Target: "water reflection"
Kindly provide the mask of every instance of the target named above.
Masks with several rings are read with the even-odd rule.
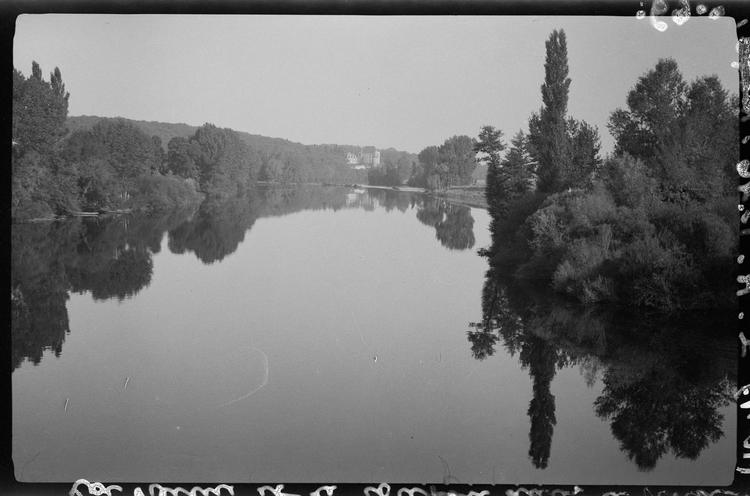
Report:
[[[721,408],[729,405],[732,399],[732,378],[736,373],[736,353],[733,339],[719,331],[731,328],[727,315],[688,315],[680,317],[653,315],[632,315],[608,308],[580,307],[556,299],[546,292],[514,284],[493,268],[487,272],[482,298],[483,320],[473,324],[468,336],[473,356],[479,360],[488,359],[500,344],[512,355],[518,354],[522,366],[528,370],[532,380],[533,397],[528,409],[530,421],[529,455],[536,468],[547,468],[555,423],[555,399],[550,390],[550,384],[557,370],[576,364],[590,387],[600,378],[604,388],[592,407],[598,417],[609,422],[612,434],[619,442],[621,448],[641,471],[652,470],[667,452],[678,458],[695,459],[709,446],[723,437]]]
[[[125,216],[95,219],[74,219],[51,223],[20,224],[12,226],[11,295],[12,323],[12,362],[14,370],[26,359],[39,364],[45,350],[51,350],[59,357],[66,336],[70,331],[66,305],[70,292],[90,293],[95,300],[130,298],[150,284],[153,271],[152,256],[160,251],[163,238],[167,233],[167,247],[174,254],[192,253],[204,264],[218,263],[237,250],[258,218],[285,215],[304,210],[375,209],[404,211],[417,208],[419,220],[436,229],[436,237],[446,248],[462,250],[474,245],[473,221],[468,207],[454,206],[419,195],[389,190],[356,190],[340,187],[299,187],[250,190],[245,195],[219,203],[205,202],[196,210],[172,212],[161,216]],[[435,220],[428,223],[424,221],[425,215]]]
[[[72,219],[60,222],[13,225],[12,230],[11,273],[12,364],[15,370],[25,358],[36,364],[40,362],[44,349],[50,349],[59,357],[65,337],[70,331],[66,304],[70,291],[78,293],[90,292],[95,300],[117,299],[122,300],[135,294],[150,283],[152,274],[152,254],[158,253],[164,232],[184,221],[191,213],[183,211],[160,217],[93,219]]]
[[[425,198],[417,213],[417,217],[423,224],[436,228],[436,237],[446,248],[461,250],[473,247],[475,242],[473,227],[474,221],[468,208],[463,206],[452,204],[444,200],[432,198]]]

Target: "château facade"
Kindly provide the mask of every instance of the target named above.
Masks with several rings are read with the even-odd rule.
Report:
[[[376,167],[380,166],[380,151],[371,146],[361,147],[358,153],[350,152],[346,154],[346,163],[356,169],[364,169]]]

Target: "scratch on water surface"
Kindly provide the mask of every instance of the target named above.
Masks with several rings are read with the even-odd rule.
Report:
[[[438,455],[438,458],[442,461],[444,473],[443,478],[443,484],[446,485],[450,483],[451,479],[456,483],[460,484],[459,479],[452,475],[448,464],[446,460],[442,456]]]
[[[362,343],[365,347],[368,344],[365,342],[363,334],[358,320],[354,314],[350,309],[350,314],[358,332]]]
[[[268,358],[265,352],[257,348],[252,348],[262,354],[264,361],[264,377],[262,383],[257,387],[245,394],[241,396],[223,403],[217,406],[217,408],[225,407],[243,400],[249,397],[264,387],[268,383],[269,375],[269,363]]]
[[[41,452],[41,450],[39,450],[32,458],[25,462],[20,472],[20,479],[23,479],[23,476],[28,465],[29,465],[38,457]]]

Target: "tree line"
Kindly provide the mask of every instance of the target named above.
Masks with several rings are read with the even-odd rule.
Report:
[[[465,135],[458,135],[446,139],[442,145],[425,147],[415,158],[404,152],[400,152],[395,156],[389,156],[384,152],[381,166],[368,170],[368,183],[373,185],[398,186],[405,184],[412,187],[419,187],[431,190],[443,190],[453,186],[469,185],[473,183],[472,175],[477,166],[476,153],[474,149],[476,145],[475,139]]]
[[[18,69],[13,70],[12,147],[12,186],[11,215],[13,219],[43,218],[82,211],[132,208],[156,210],[189,204],[200,199],[199,193],[182,179],[164,175],[164,156],[159,139],[145,134],[126,121],[117,119],[99,123],[91,129],[68,133],[66,122],[70,94],[66,91],[59,68],[55,68],[48,81],[43,78],[41,68],[33,61],[31,76],[25,77]]]
[[[285,140],[251,135],[207,123],[185,136],[173,136],[177,132],[185,132],[186,125],[177,125],[174,129],[162,123],[147,123],[118,118],[76,118],[67,129],[69,96],[57,67],[45,81],[38,63],[32,62],[32,74],[26,78],[17,68],[13,71],[12,184],[11,216],[15,220],[45,218],[79,212],[126,209],[156,211],[185,206],[205,198],[227,199],[262,181],[286,183],[355,183],[364,181],[365,173],[351,169],[344,162],[345,151],[352,147],[334,145],[302,145]],[[165,144],[160,136],[171,136]],[[144,129],[158,133],[149,135]]]
[[[381,151],[381,166],[368,170],[367,182],[371,185],[392,186],[398,186],[407,183],[417,163],[417,158],[415,155],[390,148]]]
[[[639,78],[626,97],[627,108],[618,108],[610,114],[608,128],[615,140],[615,151],[602,159],[597,128],[566,115],[570,83],[565,32],[555,30],[546,42],[545,79],[541,87],[543,106],[529,118],[527,132],[519,131],[506,150],[502,132],[489,125],[482,128],[474,148],[488,165],[486,195],[491,217],[492,246],[486,253],[499,273],[525,280],[535,280],[587,304],[606,301],[667,311],[730,305],[733,300],[729,283],[732,253],[738,241],[735,226],[734,196],[737,192],[732,169],[738,158],[737,141],[738,132],[737,97],[726,92],[716,76],[704,76],[687,83],[673,59],[663,59]]]

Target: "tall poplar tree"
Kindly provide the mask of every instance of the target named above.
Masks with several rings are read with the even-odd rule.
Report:
[[[554,30],[546,42],[545,80],[541,88],[543,105],[538,114],[532,115],[529,122],[529,138],[535,158],[538,163],[538,190],[544,192],[553,192],[559,189],[562,181],[562,171],[567,170],[568,150],[568,137],[566,127],[566,115],[570,82],[567,55],[566,35],[563,30]]]
[[[27,78],[18,70],[13,70],[12,111],[12,187],[11,214],[12,218],[47,216],[69,204],[75,195],[71,173],[55,158],[55,152],[66,132],[65,123],[67,115],[69,94],[65,90],[60,71],[57,67],[52,74],[50,82],[43,81],[40,65],[33,61],[31,75]]]

